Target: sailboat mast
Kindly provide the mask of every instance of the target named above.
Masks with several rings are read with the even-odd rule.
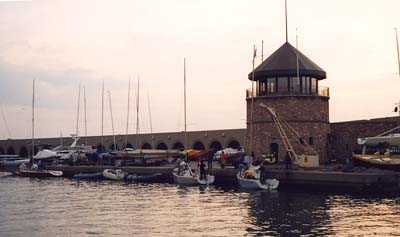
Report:
[[[253,132],[253,116],[254,98],[254,74],[255,64],[256,52],[256,48],[254,44],[253,51],[253,55],[252,68],[253,68],[252,72],[252,76],[251,97],[251,103],[250,120],[250,138],[249,151],[250,155],[252,154],[252,150]]]
[[[184,58],[184,130],[185,148],[185,159],[187,162],[187,131],[187,127],[186,106],[186,58]]]
[[[102,86],[102,106],[101,123],[101,151],[103,151],[104,143],[104,81],[103,79]]]
[[[150,122],[150,131],[151,135],[153,133],[152,128],[152,124],[151,109],[150,104],[149,93],[147,93],[148,101],[149,116]],[[152,146],[154,149],[154,139],[152,139]]]
[[[398,39],[397,28],[395,28],[396,38],[397,54],[398,62],[398,66],[399,70],[398,72],[400,78],[400,57],[399,46]]]
[[[139,148],[139,106],[140,90],[140,84],[139,80],[140,82],[139,73],[138,76],[137,89],[136,106],[137,111],[136,128],[136,147]]]
[[[8,138],[11,138],[11,132],[9,127],[8,124],[4,110],[4,106],[5,105],[1,104],[1,109],[3,120],[7,130]]]
[[[111,119],[112,127],[113,141],[114,145],[113,143],[113,149],[116,150],[116,142],[114,128],[113,116],[112,109],[111,98],[110,91],[106,91],[108,92],[109,101],[110,111]]]
[[[78,99],[77,114],[76,129],[76,137],[80,136],[79,135],[79,119],[80,103],[80,98],[81,84],[79,84]]]
[[[127,147],[128,139],[128,135],[129,119],[130,103],[130,83],[131,79],[129,76],[128,89],[128,94],[127,111],[127,121],[126,126],[125,143],[125,148]]]
[[[35,147],[35,143],[34,139],[35,135],[34,123],[35,107],[35,78],[33,81],[33,88],[32,105],[32,147],[31,158],[30,162],[33,163],[33,157],[35,153],[34,149]]]
[[[397,28],[395,28],[396,38],[397,53],[398,63],[398,74],[400,78],[400,57],[399,46],[398,39]],[[400,103],[399,101],[397,108],[397,109],[399,113],[399,117],[400,115]]]
[[[84,111],[85,127],[85,145],[87,145],[88,144],[87,139],[87,112],[86,108],[87,110],[86,103],[86,90],[84,85],[84,89]]]

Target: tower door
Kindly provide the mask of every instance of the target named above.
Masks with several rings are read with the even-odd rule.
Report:
[[[275,161],[277,164],[279,157],[279,145],[276,143],[271,143],[270,146],[270,153],[274,154],[275,156]]]

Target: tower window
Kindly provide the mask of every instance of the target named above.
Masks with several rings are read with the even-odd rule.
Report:
[[[310,79],[312,78],[308,77],[302,77],[302,94],[310,94],[311,90]]]
[[[276,78],[268,78],[267,81],[267,93],[275,93],[276,91]]]
[[[314,145],[313,138],[314,137],[309,137],[309,143],[308,141],[309,145]]]
[[[296,93],[300,93],[300,78],[296,77],[291,77],[290,80],[290,91]]]
[[[317,94],[317,79],[313,78],[311,78],[311,94]]]
[[[289,91],[289,88],[288,77],[279,77],[278,80],[278,92],[280,93],[284,93]]]

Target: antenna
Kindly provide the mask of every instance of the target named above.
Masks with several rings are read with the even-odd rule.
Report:
[[[287,0],[285,0],[285,18],[286,32],[286,42],[288,42],[288,25],[287,10]]]

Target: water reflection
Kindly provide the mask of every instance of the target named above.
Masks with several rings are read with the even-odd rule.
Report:
[[[400,235],[400,230],[395,228],[400,225],[400,199],[395,196],[346,195],[342,194],[287,190],[250,192],[230,186],[180,186],[172,184],[130,184],[108,181],[94,182],[78,181],[67,179],[37,179],[0,176],[0,236],[20,236],[24,235],[37,236],[109,236],[113,235],[124,236],[296,236],[363,236],[372,234],[381,235]]]

